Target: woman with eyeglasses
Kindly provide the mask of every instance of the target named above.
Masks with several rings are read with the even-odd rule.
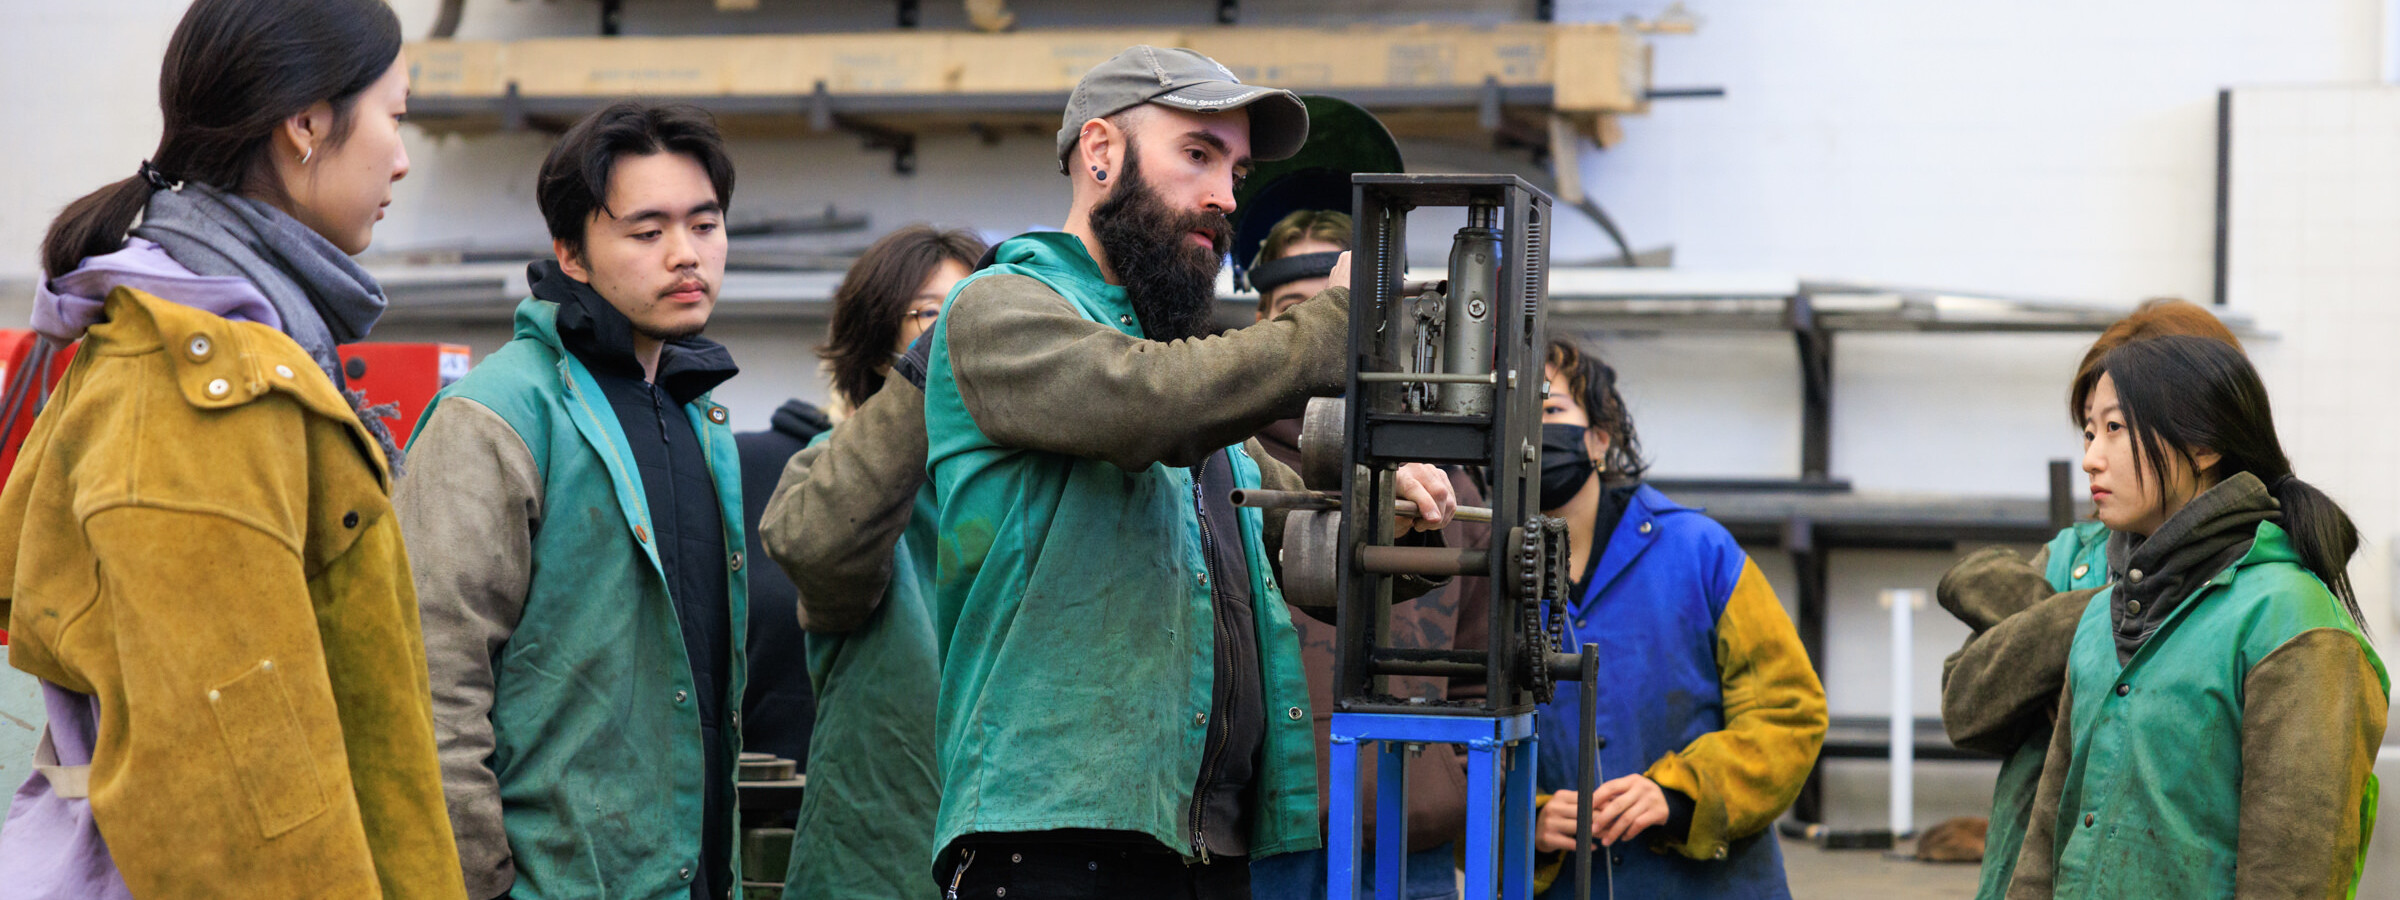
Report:
[[[931,896],[928,870],[940,789],[931,698],[939,691],[940,668],[931,605],[936,518],[927,482],[921,365],[913,371],[900,358],[931,325],[952,287],[969,274],[986,249],[973,233],[920,226],[901,229],[876,242],[851,269],[836,295],[829,343],[819,351],[831,370],[837,408],[848,417],[790,460],[762,518],[763,545],[797,589],[797,615],[787,606],[777,627],[805,629],[806,675],[816,695],[816,719],[806,759],[810,782],[799,816],[784,896],[793,899]],[[763,667],[753,659],[753,684]]]
[[[835,294],[828,342],[817,350],[832,380],[834,420],[838,422],[880,390],[896,362],[918,338],[934,327],[951,287],[971,273],[986,250],[983,240],[967,229],[941,231],[927,225],[911,225],[880,238],[851,267]]]

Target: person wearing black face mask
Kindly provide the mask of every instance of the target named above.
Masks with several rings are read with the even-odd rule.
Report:
[[[1569,648],[1598,643],[1604,672],[1599,683],[1600,785],[1591,797],[1594,838],[1609,855],[1621,896],[1789,897],[1779,848],[1768,828],[1793,801],[1815,761],[1828,722],[1824,693],[1790,621],[1765,578],[1720,524],[1641,483],[1646,464],[1611,368],[1573,341],[1552,340],[1547,355],[1540,501],[1547,514],[1568,521],[1570,538]],[[1539,745],[1537,849],[1550,855],[1573,849],[1577,815],[1576,748],[1571,741]],[[1576,734],[1584,685],[1567,681],[1536,713],[1543,734]],[[1558,878],[1541,896],[1571,898],[1572,883]],[[1564,855],[1544,859],[1550,870]]]

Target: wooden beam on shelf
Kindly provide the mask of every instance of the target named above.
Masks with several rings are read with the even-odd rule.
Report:
[[[428,40],[410,45],[413,119],[433,132],[476,131],[519,120],[529,127],[554,127],[614,98],[635,95],[693,101],[727,116],[759,119],[804,118],[820,84],[840,113],[896,128],[904,119],[971,128],[1056,115],[1077,80],[1093,66],[1133,44],[1192,47],[1220,61],[1245,81],[1343,97],[1399,119],[1421,115],[1536,107],[1507,117],[1539,127],[1550,110],[1587,117],[1646,109],[1648,47],[1639,35],[1617,26],[1521,23],[1489,26],[1358,26],[1330,29],[1229,27],[1035,30],[998,33],[908,30],[843,34],[540,38],[515,41]],[[1456,129],[1454,115],[1432,127]]]

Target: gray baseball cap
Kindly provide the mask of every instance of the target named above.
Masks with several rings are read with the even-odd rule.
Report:
[[[1249,108],[1252,158],[1260,162],[1289,158],[1304,145],[1309,131],[1307,109],[1298,96],[1287,90],[1245,85],[1224,66],[1190,49],[1137,45],[1098,65],[1081,79],[1068,100],[1057,142],[1062,175],[1084,124],[1148,102],[1202,114]]]

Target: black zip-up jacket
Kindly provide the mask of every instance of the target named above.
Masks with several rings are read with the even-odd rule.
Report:
[[[780,565],[755,565],[765,559],[761,520],[787,463],[817,435],[832,427],[826,416],[815,406],[794,398],[773,414],[769,429],[735,435],[742,471],[747,550],[749,560],[747,662],[742,739],[746,751],[770,753],[806,764],[817,704],[808,674],[806,645],[797,615],[798,591]]]
[[[731,821],[734,800],[724,743],[729,722],[723,698],[732,658],[729,555],[720,504],[705,451],[684,406],[738,373],[724,347],[696,336],[671,340],[663,347],[654,379],[647,379],[634,351],[632,322],[586,284],[570,279],[552,264],[532,286],[534,296],[560,304],[557,321],[561,341],[591,372],[617,417],[642,481],[654,537],[691,666],[707,762],[703,877],[692,881],[695,900],[726,898],[735,885],[720,883],[729,871],[733,840]]]

